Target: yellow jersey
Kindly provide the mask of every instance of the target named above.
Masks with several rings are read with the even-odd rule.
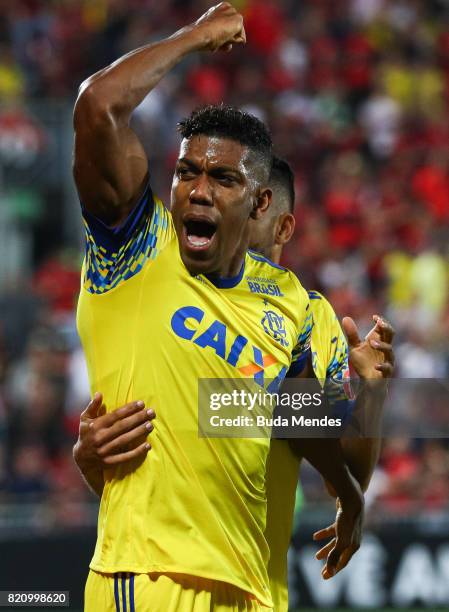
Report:
[[[97,542],[90,568],[98,572],[181,573],[226,582],[253,594],[264,605],[271,606],[267,568],[269,551],[265,538],[266,504],[265,475],[270,439],[202,438],[198,436],[198,379],[252,378],[261,386],[274,379],[280,382],[291,366],[297,369],[308,355],[312,322],[308,295],[291,272],[248,250],[239,274],[235,278],[215,279],[203,275],[191,276],[182,262],[171,215],[148,189],[122,228],[112,230],[85,211],[86,249],[77,317],[78,328],[86,356],[92,392],[102,391],[107,411],[139,398],[156,411],[155,428],[151,435],[152,450],[145,459],[105,470],[105,485],[100,505]]]
[[[296,490],[298,482],[300,462],[291,451],[287,441],[272,439],[267,464],[267,521],[265,534],[270,550],[268,569],[271,590],[275,612],[288,612],[287,555],[292,533]],[[310,305],[313,318],[313,325],[311,341],[313,367],[316,376],[323,386],[327,379],[334,382],[334,395],[337,388],[340,392],[340,406],[333,404],[333,409],[344,409],[347,397],[343,385],[345,380],[349,377],[347,341],[332,306],[322,295],[314,291],[309,291]]]

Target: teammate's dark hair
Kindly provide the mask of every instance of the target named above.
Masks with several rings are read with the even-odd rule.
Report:
[[[193,111],[191,115],[178,123],[178,130],[183,138],[189,138],[196,135],[214,136],[233,140],[249,148],[259,163],[263,172],[260,181],[267,181],[271,170],[272,160],[272,140],[266,125],[256,117],[235,107],[219,104],[221,105],[209,105]]]
[[[276,156],[273,156],[271,172],[269,182],[270,186],[275,193],[280,193],[284,196],[289,208],[289,212],[293,214],[295,202],[295,197],[294,174],[288,162]],[[279,201],[282,199],[275,196],[273,201]]]

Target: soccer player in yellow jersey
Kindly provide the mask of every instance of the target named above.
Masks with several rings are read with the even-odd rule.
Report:
[[[328,394],[334,398],[332,409],[343,416],[354,407],[345,392],[345,383],[349,383],[349,356],[356,372],[366,378],[387,377],[392,375],[394,358],[391,343],[394,334],[391,326],[380,317],[376,317],[376,325],[364,343],[358,338],[356,325],[349,317],[343,320],[350,344],[350,348],[333,309],[329,302],[317,291],[309,291],[310,305],[314,320],[311,341],[314,373],[328,389]],[[267,465],[267,515],[266,536],[270,549],[270,556],[268,568],[275,612],[288,612],[287,554],[291,536],[296,490],[300,460],[283,440],[272,439]],[[269,182],[273,192],[273,202],[268,214],[257,224],[253,224],[250,238],[252,247],[278,263],[281,257],[283,246],[291,239],[295,224],[293,213],[295,199],[293,174],[288,163],[275,157]],[[358,479],[363,490],[367,489],[379,452],[380,438],[362,438],[356,440],[343,438],[342,442],[345,458],[354,476]],[[382,405],[377,396],[371,398],[365,393],[357,398],[357,403],[364,404],[363,410],[376,410],[380,419]],[[332,526],[315,534],[316,539],[335,536],[335,528]],[[321,550],[317,557],[324,558],[335,544],[335,539]],[[384,361],[379,362],[378,350],[384,355]],[[337,569],[343,568],[347,557]],[[323,576],[330,577],[324,569]]]
[[[269,576],[275,610],[285,612],[288,607],[287,571],[287,551],[291,534],[294,500],[300,460],[293,455],[285,441],[273,440],[267,464],[267,493],[268,499],[266,537],[270,547]],[[76,457],[82,467],[88,464],[96,470],[130,460],[145,452],[150,447],[144,438],[148,430],[145,426],[145,421],[154,417],[152,410],[147,418],[137,401],[100,418],[96,415],[102,404],[101,396],[97,395],[82,415],[80,437],[76,447]],[[318,379],[334,380],[337,392],[338,408],[344,412],[348,408],[345,393],[341,386],[347,375],[348,361],[347,342],[332,308],[325,298],[316,292],[309,292],[315,323],[312,333],[313,365]],[[263,231],[259,234],[256,224],[252,229],[253,245],[279,261],[282,244],[290,238],[294,225],[293,217],[294,191],[293,176],[286,162],[275,158],[270,179],[270,186],[273,192],[273,208],[269,217],[271,225],[261,224]],[[351,443],[346,442],[346,451],[356,474],[360,477],[362,485],[366,488],[373,464],[361,457],[359,452],[349,452]],[[393,357],[390,346],[386,344],[381,347],[386,359],[378,368],[386,375],[391,374]],[[100,497],[103,489],[103,481],[98,483],[91,477],[87,480]],[[329,528],[322,531],[322,536],[333,536],[335,529]],[[369,347],[359,345],[359,352],[367,353]],[[95,424],[96,430],[89,428]],[[131,447],[123,448],[130,443]]]
[[[263,124],[250,115],[228,107],[210,107],[194,113],[179,126],[183,138],[173,180],[170,214],[151,192],[146,154],[128,123],[132,112],[165,74],[190,52],[228,50],[246,40],[242,18],[228,2],[219,4],[194,23],[162,41],[137,49],[89,78],[81,86],[74,113],[75,139],[74,174],[83,209],[87,241],[78,311],[78,327],[86,355],[92,390],[101,389],[108,412],[136,397],[155,409],[158,424],[152,435],[152,452],[125,464],[115,464],[105,471],[99,517],[97,543],[86,587],[85,611],[141,609],[150,612],[189,612],[272,609],[267,567],[269,551],[264,534],[266,509],[265,470],[269,439],[198,438],[198,380],[202,378],[251,378],[264,388],[268,379],[280,383],[291,367],[299,370],[308,359],[312,323],[308,295],[291,272],[246,249],[250,219],[261,219],[270,206],[271,139]],[[345,468],[330,462],[330,475],[344,506],[359,515],[364,502]],[[274,288],[269,305],[278,323],[277,332],[263,325],[265,302],[251,292],[249,281],[263,277]]]

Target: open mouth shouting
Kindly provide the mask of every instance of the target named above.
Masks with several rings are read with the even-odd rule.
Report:
[[[214,241],[217,229],[217,224],[208,217],[200,215],[187,215],[183,220],[183,238],[184,244],[187,250],[198,253],[208,250]]]

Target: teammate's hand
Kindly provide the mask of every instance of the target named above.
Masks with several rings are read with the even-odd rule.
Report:
[[[191,26],[191,30],[201,36],[202,46],[203,50],[215,51],[219,50],[228,51],[232,49],[233,44],[246,44],[246,36],[244,28],[242,15],[228,2],[223,2],[211,8]]]
[[[322,570],[322,577],[326,580],[332,577],[347,565],[352,557],[359,549],[362,536],[364,509],[363,495],[360,490],[360,499],[343,504],[338,497],[336,501],[337,510],[335,522],[328,527],[314,533],[313,538],[316,542],[329,538],[333,539],[316,553],[316,559],[321,560],[327,558],[326,563]]]
[[[393,375],[395,358],[392,343],[395,333],[393,327],[382,317],[375,315],[373,317],[375,324],[363,341],[360,339],[357,327],[352,318],[348,317],[343,318],[342,325],[348,339],[349,351],[349,361],[361,378],[368,379],[377,379],[388,378]]]
[[[81,470],[102,469],[145,455],[151,447],[146,438],[153,428],[151,421],[156,416],[153,410],[144,410],[144,402],[140,401],[129,403],[109,413],[101,415],[102,403],[102,397],[101,393],[97,393],[82,413],[80,418],[79,437],[73,449],[74,458]]]

